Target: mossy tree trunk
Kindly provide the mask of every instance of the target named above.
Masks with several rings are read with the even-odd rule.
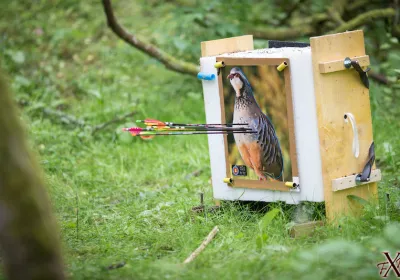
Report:
[[[0,244],[2,248],[3,262],[6,276],[10,279],[64,279],[63,268],[58,237],[58,233],[55,220],[51,212],[49,201],[43,182],[41,171],[26,142],[24,130],[19,119],[18,112],[4,78],[0,72]]]

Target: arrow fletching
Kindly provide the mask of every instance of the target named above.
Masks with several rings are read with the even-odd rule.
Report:
[[[142,133],[143,129],[144,128],[136,127],[133,127],[129,128],[124,128],[121,130],[126,131],[127,131],[131,133],[132,136],[136,136],[140,134],[141,131]]]
[[[147,141],[152,139],[156,136],[154,135],[140,135],[140,138]]]
[[[152,119],[146,119],[144,120],[138,120],[135,122],[143,123],[148,127],[144,128],[136,127],[127,128],[123,128],[124,131],[129,131],[132,136],[140,136],[142,139],[147,140],[154,138],[154,136],[159,135],[184,135],[207,134],[219,134],[242,133],[257,133],[248,127],[242,127],[248,125],[243,123],[241,124],[237,123],[227,124],[180,124],[169,122],[163,122],[158,120]],[[240,125],[241,127],[233,127],[233,125]]]
[[[165,127],[166,125],[166,123],[158,120],[152,119],[146,119],[143,121],[146,126],[152,126]]]

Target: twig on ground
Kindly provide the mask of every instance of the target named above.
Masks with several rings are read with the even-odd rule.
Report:
[[[193,177],[198,177],[203,171],[203,169],[199,169],[197,170],[196,170],[192,172],[185,176],[185,179],[189,180],[190,179]]]
[[[107,267],[107,270],[111,270],[121,268],[125,266],[126,264],[124,261],[116,264],[112,264]]]
[[[72,124],[78,126],[87,126],[85,122],[85,121],[82,120],[75,117],[71,115],[66,114],[60,111],[54,110],[48,108],[44,108],[43,111],[44,114],[51,117],[57,117],[63,123],[68,124]]]
[[[56,110],[53,110],[48,108],[44,108],[43,111],[44,115],[51,117],[55,117],[59,119],[61,123],[67,124],[71,124],[77,126],[88,128],[93,131],[90,133],[93,135],[99,131],[105,128],[111,124],[121,122],[130,117],[134,115],[137,112],[131,112],[121,116],[115,118],[111,120],[97,125],[93,125],[87,124],[84,120],[80,119],[77,118],[73,116]]]
[[[79,200],[77,192],[76,195],[76,239],[79,240]]]
[[[215,226],[211,232],[210,232],[206,238],[198,248],[192,253],[191,254],[183,263],[188,263],[194,260],[206,247],[212,240],[218,232],[219,230],[218,226]]]
[[[135,112],[131,112],[129,113],[128,113],[119,117],[117,117],[111,120],[100,124],[93,127],[92,131],[92,135],[93,135],[98,132],[98,131],[103,129],[111,124],[116,123],[123,121],[137,113]]]

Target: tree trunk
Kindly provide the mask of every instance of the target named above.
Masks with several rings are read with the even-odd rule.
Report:
[[[49,201],[43,182],[41,171],[34,157],[28,148],[23,127],[20,122],[17,109],[4,79],[0,72],[0,244],[2,248],[3,262],[7,279],[64,279],[63,268],[58,237],[58,233],[55,220],[51,212]]]

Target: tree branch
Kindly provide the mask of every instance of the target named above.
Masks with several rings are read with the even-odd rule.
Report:
[[[389,81],[385,75],[381,74],[371,71],[368,72],[368,77],[381,84],[388,85],[389,83]]]
[[[297,22],[297,25],[288,27],[277,28],[273,27],[272,28],[268,27],[256,28],[251,29],[247,32],[253,34],[255,38],[271,40],[284,40],[295,39],[302,36],[314,35],[317,32],[314,26],[318,26],[320,23],[329,19],[329,16],[325,13],[317,13],[312,16],[301,19],[301,22]]]
[[[366,12],[357,16],[351,20],[338,25],[341,22],[340,13],[333,12],[333,14],[325,13],[319,13],[307,18],[302,19],[302,22],[295,26],[284,27],[280,28],[273,28],[265,27],[257,28],[248,31],[253,34],[255,38],[263,39],[286,40],[297,38],[303,36],[310,36],[317,35],[318,31],[318,26],[321,26],[321,22],[327,21],[333,24],[334,29],[329,31],[323,32],[328,34],[344,32],[347,30],[352,30],[358,27],[366,24],[370,21],[376,20],[382,18],[387,18],[394,17],[396,13],[393,8],[389,8],[385,9],[377,9]],[[332,22],[328,20],[332,20],[332,15],[335,20]]]
[[[327,12],[334,23],[336,23],[336,25],[340,25],[345,24],[345,22],[342,18],[340,13],[337,11],[331,8],[330,7],[327,11]]]
[[[255,37],[260,39],[275,40],[284,40],[296,38],[303,36],[310,35],[314,33],[314,30],[311,25],[300,25],[295,27],[277,28],[273,28],[265,27],[261,29],[255,29],[250,31],[253,35]]]
[[[114,15],[113,9],[110,0],[102,0],[103,5],[105,14],[107,18],[108,25],[116,35],[130,45],[155,58],[165,65],[169,69],[180,73],[193,75],[197,75],[199,68],[197,65],[180,60],[166,53],[160,49],[151,44],[139,39],[134,35],[128,32],[119,24]]]
[[[369,11],[359,15],[351,20],[339,26],[333,30],[329,32],[330,34],[344,32],[348,30],[353,30],[358,27],[363,25],[371,21],[382,18],[387,18],[395,16],[395,10],[391,8],[386,8],[388,9],[377,9]]]
[[[393,20],[392,27],[392,35],[395,37],[400,38],[400,23],[399,25],[400,17],[399,0],[394,0],[393,7],[396,12],[396,14]]]
[[[358,0],[354,1],[352,3],[348,3],[345,9],[347,10],[345,11],[352,11],[357,10],[361,8],[370,2],[370,0]]]
[[[279,25],[281,25],[288,21],[292,16],[293,13],[299,8],[301,4],[302,4],[307,0],[298,0],[298,1],[291,5],[286,11],[286,16],[279,21]]]

